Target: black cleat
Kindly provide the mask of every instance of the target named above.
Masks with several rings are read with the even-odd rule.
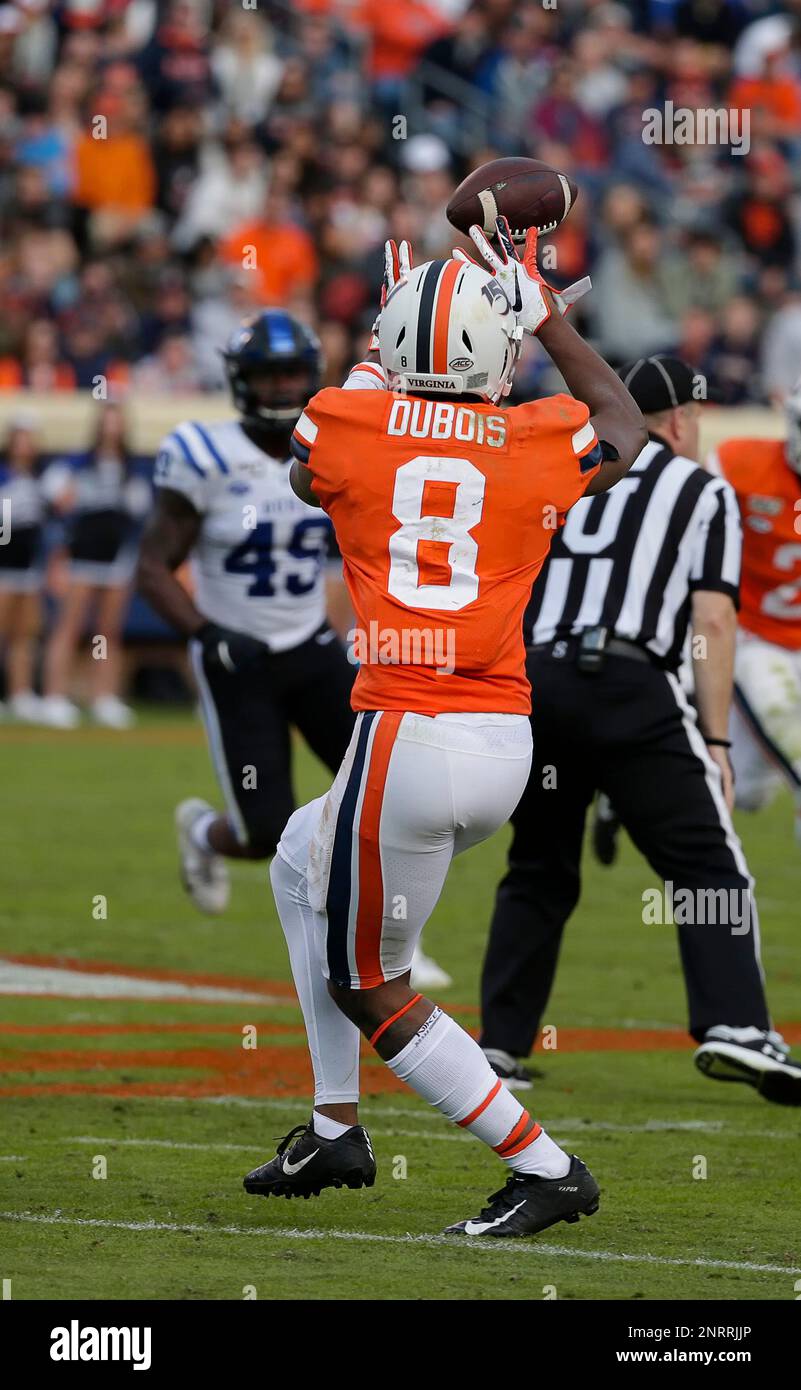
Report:
[[[369,1135],[361,1125],[353,1126],[337,1139],[326,1139],[315,1133],[310,1122],[296,1127],[280,1141],[276,1156],[247,1175],[242,1182],[246,1191],[252,1195],[296,1197],[318,1196],[325,1187],[357,1189],[375,1184],[376,1164]]]
[[[447,1227],[444,1233],[472,1236],[510,1237],[534,1235],[561,1221],[578,1222],[580,1214],[590,1216],[598,1210],[600,1194],[598,1184],[583,1162],[573,1154],[568,1174],[561,1178],[549,1179],[530,1174],[513,1172],[503,1188],[489,1197],[488,1203],[479,1216]]]
[[[599,793],[595,803],[592,824],[592,845],[596,859],[604,866],[612,866],[617,858],[618,848],[618,839],[621,823],[606,794]]]
[[[801,1106],[801,1065],[790,1058],[787,1045],[778,1033],[759,1030],[755,1028],[734,1028],[720,1025],[708,1030],[694,1056],[695,1064],[703,1074],[713,1079],[746,1083],[754,1086],[762,1097],[769,1101],[782,1105]]]

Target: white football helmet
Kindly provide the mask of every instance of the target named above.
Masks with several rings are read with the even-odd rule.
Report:
[[[801,473],[801,379],[799,379],[785,400],[784,404],[787,423],[787,438],[785,446],[785,455],[788,463],[796,472]]]
[[[389,389],[417,393],[472,394],[494,404],[509,394],[523,334],[507,298],[494,276],[476,264],[451,259],[431,261],[410,269],[389,292],[377,326],[380,361],[387,372]]]

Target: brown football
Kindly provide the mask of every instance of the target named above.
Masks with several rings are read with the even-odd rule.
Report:
[[[494,234],[496,218],[501,215],[507,218],[515,240],[523,240],[528,229],[536,226],[541,233],[555,230],[568,214],[578,195],[578,189],[572,180],[539,160],[519,157],[509,157],[490,161],[471,173],[456,189],[447,206],[446,214],[451,224],[466,234],[474,223],[482,227],[487,235]]]

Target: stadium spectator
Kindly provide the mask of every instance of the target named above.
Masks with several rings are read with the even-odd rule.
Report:
[[[374,97],[385,110],[400,109],[397,103],[403,92],[403,80],[412,72],[420,55],[436,36],[448,30],[450,26],[434,6],[419,0],[364,0],[364,10],[369,33],[368,56],[368,74]]]
[[[753,137],[782,141],[797,141],[801,135],[801,81],[788,63],[791,37],[789,32],[785,42],[776,41],[776,46],[763,53],[758,73],[743,75],[735,79],[728,93],[727,102],[730,108],[749,112]]]
[[[736,193],[731,200],[728,211],[729,224],[737,234],[749,255],[764,265],[790,266],[796,261],[798,250],[797,239],[788,205],[791,188],[791,176],[787,163],[777,148],[763,144],[746,157],[745,189]]]
[[[179,218],[194,187],[199,173],[203,123],[201,111],[197,106],[176,104],[165,113],[154,133],[153,155],[157,184],[157,205],[167,217]]]
[[[198,294],[192,310],[191,328],[195,359],[204,389],[223,389],[226,379],[220,354],[234,330],[244,319],[257,310],[261,302],[255,278],[251,271],[229,267],[215,285],[209,282],[210,293]]]
[[[153,109],[157,112],[165,111],[178,102],[207,106],[215,89],[209,53],[209,36],[203,8],[189,0],[168,0],[163,18],[139,56],[138,68],[143,82],[149,92]]]
[[[677,325],[668,308],[662,236],[655,222],[643,220],[627,231],[620,247],[609,249],[603,254],[594,281],[594,291],[589,311],[603,355],[617,365],[627,357],[638,357],[669,349],[677,343],[678,334]]]
[[[266,20],[254,12],[232,10],[225,18],[220,33],[220,41],[211,55],[211,67],[225,108],[233,115],[247,124],[255,124],[265,116],[280,85],[284,62],[274,51],[272,30]]]
[[[91,238],[101,245],[111,245],[124,241],[134,228],[139,217],[154,205],[156,197],[156,176],[152,157],[143,129],[146,108],[142,90],[135,86],[129,86],[121,92],[98,93],[99,117],[104,122],[79,135],[75,150],[76,179],[75,203],[91,215]]]
[[[753,300],[742,294],[731,298],[722,310],[720,330],[712,342],[702,369],[710,381],[714,383],[721,404],[732,406],[744,404],[761,394],[759,347],[760,314]]]
[[[25,332],[19,359],[9,355],[0,360],[0,390],[15,390],[25,387],[31,390],[44,393],[71,390],[76,386],[75,374],[72,368],[63,358],[60,351],[57,332],[53,324],[45,318],[32,321]]]
[[[793,388],[798,378],[798,365],[801,360],[801,291],[797,287],[788,294],[784,303],[769,321],[762,344],[762,373],[765,392],[770,400],[780,403]]]
[[[158,349],[152,356],[142,359],[134,368],[131,379],[131,386],[136,392],[155,395],[166,394],[191,394],[202,389],[203,383],[195,361],[191,338],[177,329],[170,329],[163,334]]]
[[[576,166],[583,171],[597,169],[606,162],[608,154],[606,138],[601,120],[586,110],[578,100],[579,71],[570,60],[563,59],[554,67],[545,93],[532,107],[528,120],[529,136],[535,142],[544,136],[569,146],[573,150]]]
[[[290,214],[289,200],[273,192],[266,198],[260,215],[241,224],[220,244],[223,258],[233,266],[245,269],[253,278],[253,294],[267,303],[277,305],[286,304],[297,289],[311,289],[317,276],[318,262],[314,246],[307,232],[293,221]]]
[[[673,315],[680,315],[693,306],[718,314],[722,313],[736,292],[742,275],[742,259],[734,256],[721,240],[719,234],[701,228],[688,232],[682,249],[667,262],[665,272],[667,302]]]

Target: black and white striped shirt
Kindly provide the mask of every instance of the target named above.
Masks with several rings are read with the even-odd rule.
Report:
[[[663,441],[652,436],[626,476],[607,492],[577,501],[553,541],[550,554],[534,586],[523,624],[527,643],[540,644],[590,628],[605,627],[612,634],[646,647],[663,667],[677,670],[688,628],[693,590],[722,591],[738,603],[742,536],[737,498],[729,484],[689,459],[676,455]]]

